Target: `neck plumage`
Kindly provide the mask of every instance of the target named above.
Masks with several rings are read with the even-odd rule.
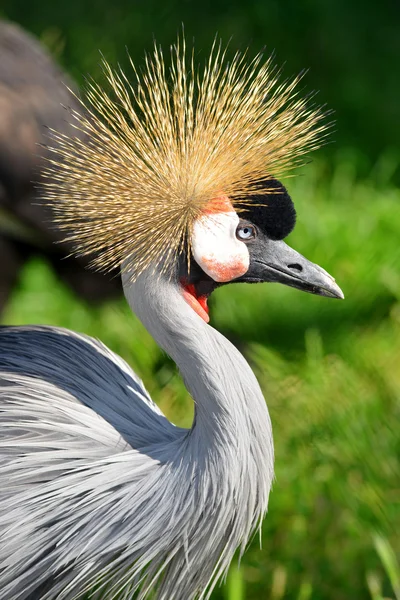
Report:
[[[236,348],[221,334],[201,319],[186,302],[177,283],[149,270],[140,276],[133,284],[129,280],[129,276],[123,276],[124,289],[129,305],[161,347],[168,353],[178,366],[186,386],[195,401],[195,417],[191,431],[191,441],[197,445],[218,448],[219,454],[236,452],[254,460],[264,476],[268,490],[273,477],[273,447],[271,426],[267,407],[258,383],[248,363]]]
[[[200,589],[204,589],[200,599],[208,599],[217,580],[225,574],[237,548],[243,552],[254,530],[259,526],[266,511],[273,475],[273,449],[271,425],[266,404],[255,376],[244,358],[232,344],[218,332],[203,321],[185,301],[179,284],[156,273],[147,271],[133,283],[129,283],[129,275],[123,275],[124,291],[130,306],[158,343],[175,361],[195,402],[195,416],[192,428],[185,434],[177,428],[177,438],[164,444],[158,474],[161,483],[152,485],[153,493],[162,495],[160,501],[155,497],[157,504],[157,517],[165,547],[165,554],[161,553],[160,564],[172,555],[171,548],[176,544],[176,553],[160,586],[158,598],[165,600],[173,596],[179,600],[192,600]],[[171,516],[170,507],[163,499],[166,493],[175,498],[175,510],[179,517],[171,531],[171,541],[165,533],[170,530]],[[152,515],[153,530],[158,535]],[[163,505],[167,514],[161,515]]]

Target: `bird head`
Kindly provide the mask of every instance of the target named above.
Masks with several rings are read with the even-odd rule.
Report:
[[[280,282],[312,293],[334,297],[343,297],[339,288],[324,270],[306,260],[282,241],[295,226],[294,205],[279,179],[303,162],[303,157],[323,143],[328,127],[323,110],[311,104],[309,98],[301,98],[297,89],[301,76],[285,82],[269,57],[266,61],[261,54],[250,60],[246,53],[237,53],[228,61],[222,46],[216,42],[202,68],[195,65],[194,50],[187,52],[184,39],[179,39],[172,49],[169,70],[162,52],[156,45],[139,72],[132,63],[131,79],[121,70],[115,71],[104,61],[104,70],[110,92],[95,83],[89,83],[84,113],[70,112],[76,126],[85,136],[67,137],[52,131],[56,142],[47,172],[44,197],[53,207],[56,221],[79,255],[91,255],[93,267],[107,271],[121,266],[133,280],[147,270],[154,269],[164,276],[178,278],[185,300],[207,321],[206,299],[215,287],[232,282]]]
[[[235,212],[228,197],[222,195],[210,204],[210,209],[195,222],[191,245],[192,251],[188,269],[186,256],[182,256],[179,269],[179,278],[185,300],[208,323],[208,298],[217,287],[231,283],[249,283],[278,282],[314,294],[335,298],[343,298],[343,294],[333,278],[322,268],[308,260],[285,243],[283,239],[293,231],[296,220],[296,213],[293,202],[284,186],[275,179],[260,183],[260,188],[264,188],[264,194],[254,194],[241,211]],[[269,191],[265,195],[265,187]]]

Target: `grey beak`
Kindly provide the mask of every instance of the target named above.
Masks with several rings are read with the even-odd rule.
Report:
[[[262,244],[250,250],[250,266],[246,274],[237,281],[258,282],[276,282],[314,294],[333,298],[344,299],[344,295],[332,276],[319,266],[309,261],[282,241],[263,240]]]

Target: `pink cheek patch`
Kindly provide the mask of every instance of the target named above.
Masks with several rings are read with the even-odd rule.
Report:
[[[236,230],[239,222],[239,218],[235,211],[229,207],[229,205],[224,204],[225,212],[216,212],[210,211],[199,218],[194,225],[192,239],[192,250],[194,258],[199,265],[215,282],[228,282],[246,273],[249,267],[249,254],[246,245],[236,238]]]

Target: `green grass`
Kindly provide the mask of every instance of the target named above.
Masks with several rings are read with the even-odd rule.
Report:
[[[400,270],[400,191],[390,184],[391,163],[384,158],[367,181],[355,181],[351,160],[343,156],[332,171],[322,164],[309,166],[304,175],[287,183],[298,210],[298,224],[288,243],[333,274],[347,297],[344,302],[315,297],[280,286],[228,286],[217,291],[211,301],[211,321],[240,347],[253,365],[265,393],[273,422],[276,450],[276,479],[270,499],[270,508],[262,530],[262,551],[256,538],[243,559],[240,570],[232,569],[226,587],[216,591],[214,598],[229,600],[309,600],[399,599],[400,503]],[[193,408],[173,364],[159,349],[137,320],[131,316],[123,300],[94,309],[76,300],[57,280],[47,266],[38,259],[29,264],[2,320],[9,323],[49,323],[65,326],[97,336],[130,362],[166,414],[178,424],[189,426]]]

